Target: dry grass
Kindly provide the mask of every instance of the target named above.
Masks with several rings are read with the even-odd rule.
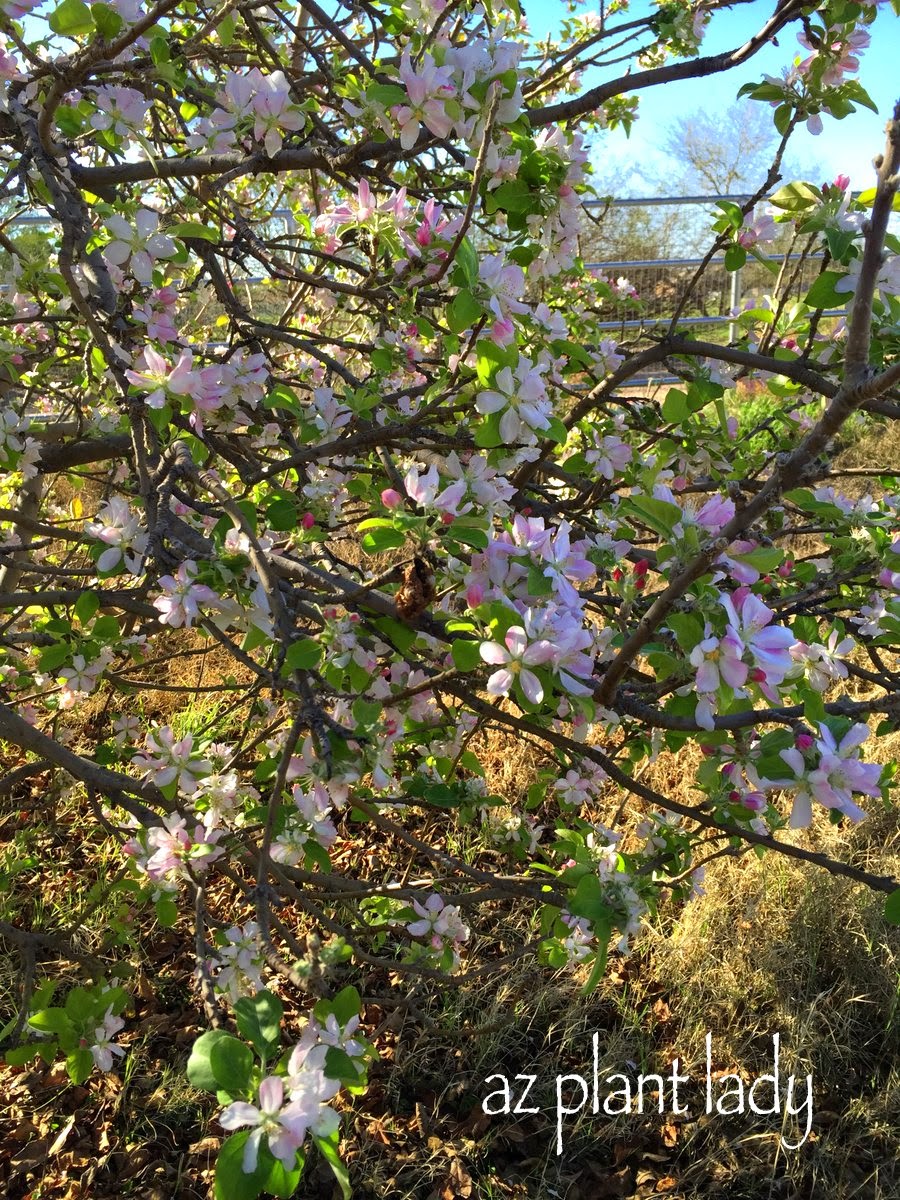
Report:
[[[811,1197],[886,1200],[899,1194],[900,1094],[898,1011],[899,931],[884,924],[881,899],[855,884],[790,860],[749,855],[710,866],[704,897],[646,927],[630,960],[613,959],[608,977],[589,1000],[579,996],[577,980],[524,966],[501,977],[425,998],[398,1030],[386,1063],[375,1071],[373,1090],[351,1127],[352,1159],[360,1196],[415,1200],[448,1195],[542,1197],[648,1196]],[[601,1080],[613,1072],[668,1074],[676,1056],[693,1082],[687,1089],[687,1117],[587,1114],[565,1120],[563,1156],[555,1155],[556,1075],[575,1072],[591,1079],[593,1034],[598,1034]],[[713,1034],[713,1070],[739,1074],[747,1083],[772,1069],[772,1038],[781,1034],[783,1075],[814,1076],[814,1117],[810,1139],[797,1151],[784,1150],[779,1139],[794,1140],[793,1124],[777,1116],[705,1114],[705,1034]],[[808,836],[811,842],[872,870],[900,874],[900,830],[895,812],[874,816],[847,840],[822,821]],[[540,1113],[485,1117],[480,1102],[500,1084],[487,1078],[498,1073],[537,1075],[528,1103]],[[451,1190],[460,1169],[471,1179],[472,1193]]]

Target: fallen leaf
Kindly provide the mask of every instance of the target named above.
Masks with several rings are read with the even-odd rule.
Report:
[[[52,1156],[61,1150],[73,1128],[75,1124],[75,1114],[70,1115],[50,1147],[47,1155]]]
[[[665,1023],[671,1019],[671,1013],[668,1004],[662,999],[658,999],[653,1005],[652,1010],[659,1023]]]

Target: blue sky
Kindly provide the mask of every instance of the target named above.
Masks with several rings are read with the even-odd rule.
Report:
[[[648,188],[633,164],[645,160],[657,174],[666,174],[667,158],[656,149],[659,128],[676,116],[706,108],[723,109],[733,102],[742,83],[761,80],[763,72],[778,76],[801,51],[793,26],[779,37],[779,46],[766,46],[740,68],[699,80],[690,80],[640,91],[639,120],[633,126],[630,140],[620,129],[595,137],[593,160],[602,179],[613,175],[623,182],[621,194],[653,194],[657,188]],[[792,139],[788,157],[807,166],[811,180],[818,183],[841,172],[849,174],[855,191],[874,184],[872,158],[884,148],[884,126],[895,101],[900,98],[900,20],[886,4],[871,29],[872,43],[862,54],[859,78],[880,110],[877,115],[864,107],[840,122],[823,115],[824,131],[814,138],[802,125]],[[716,53],[740,46],[763,25],[775,8],[774,0],[755,0],[727,12],[713,13],[700,53]],[[523,5],[533,34],[541,36],[558,31],[558,21],[566,12],[561,0],[524,0]],[[632,19],[648,11],[648,4],[634,4],[620,19]],[[585,77],[588,85],[608,76],[596,72]],[[594,0],[587,0],[580,10],[585,13],[599,7]]]

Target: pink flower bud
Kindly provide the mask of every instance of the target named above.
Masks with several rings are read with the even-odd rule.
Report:
[[[391,509],[399,506],[402,502],[402,497],[394,488],[386,488],[381,493],[381,500],[384,506]]]
[[[444,510],[441,514],[441,520],[444,525],[449,525],[453,523],[455,519],[455,515]]]
[[[494,322],[491,329],[491,340],[500,347],[504,348],[510,345],[514,337],[514,327],[512,321],[506,318],[502,318]]]
[[[783,578],[787,578],[791,575],[794,565],[793,560],[787,560],[777,568],[777,574]]]
[[[749,672],[749,677],[752,682],[759,683],[765,682],[766,678],[765,672],[760,668],[754,668]]]
[[[766,803],[764,795],[759,792],[751,792],[745,794],[742,798],[742,802],[743,806],[755,812],[759,812],[765,807]]]
[[[301,522],[302,528],[309,531],[315,525],[316,521],[315,516],[310,512],[306,512],[303,516]]]
[[[814,744],[814,740],[812,736],[808,734],[799,734],[796,739],[795,744],[797,749],[804,752],[812,748]]]
[[[833,180],[833,186],[841,192],[846,191],[850,184],[850,177],[844,174],[840,174]]]
[[[484,599],[484,589],[482,585],[478,584],[472,584],[467,588],[466,595],[467,604],[470,608],[474,608],[480,605]]]

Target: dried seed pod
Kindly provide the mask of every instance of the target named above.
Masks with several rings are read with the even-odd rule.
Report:
[[[411,620],[419,617],[436,597],[433,574],[431,568],[423,558],[417,555],[405,569],[402,582],[394,598],[397,612],[404,619]]]

